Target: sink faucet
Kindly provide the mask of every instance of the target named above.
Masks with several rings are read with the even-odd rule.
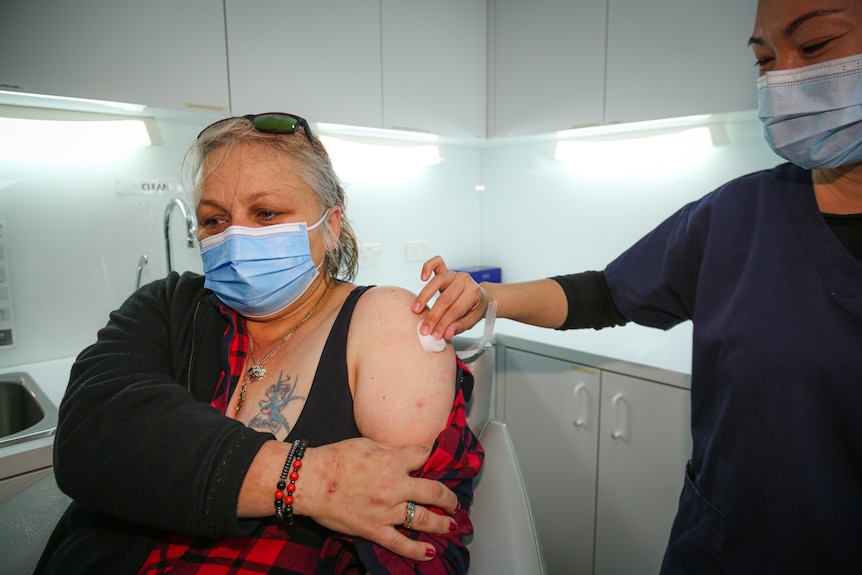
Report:
[[[193,248],[195,244],[195,232],[196,224],[194,216],[182,199],[178,198],[174,198],[168,204],[165,211],[164,220],[164,227],[168,274],[173,270],[171,249],[170,232],[170,224],[172,212],[175,207],[179,209],[185,221],[187,232],[187,244],[189,248]]]

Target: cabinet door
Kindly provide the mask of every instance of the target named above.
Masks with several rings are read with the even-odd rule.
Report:
[[[237,114],[283,111],[297,114],[313,121],[380,128],[382,124],[380,13],[379,0],[319,0],[312,2],[300,0],[225,0],[232,111]]]
[[[432,2],[417,0],[382,0],[383,106],[383,123],[385,128],[411,130],[467,138],[484,138],[486,119],[486,53],[487,19],[486,0],[439,0]]]
[[[223,8],[221,0],[149,0],[145,2],[106,0],[77,0],[73,2],[58,2],[50,0],[4,0],[0,18],[0,88],[33,93],[132,103],[165,108],[199,108],[220,111],[228,111],[228,90]]]
[[[685,464],[691,454],[690,423],[690,391],[608,372],[601,372],[601,408],[602,426],[599,438],[599,484],[596,519],[596,575],[642,575],[646,573],[658,573],[683,484]]]
[[[753,55],[747,43],[753,29],[756,1],[676,0],[609,0],[607,65],[606,124],[753,109],[757,105],[755,88],[756,72]]]
[[[599,371],[560,360],[508,348],[505,355],[505,417],[523,474],[550,573],[573,575],[592,575],[596,481],[599,385]]]
[[[491,45],[492,53],[489,75],[492,79],[489,106],[493,120],[492,134],[498,137],[545,133],[586,125],[600,124],[603,118],[606,15],[607,0],[535,0],[528,2],[521,0],[492,0],[490,17],[493,33]]]

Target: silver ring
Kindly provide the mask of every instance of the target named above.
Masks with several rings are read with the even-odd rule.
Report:
[[[407,501],[407,504],[405,520],[403,524],[404,528],[412,529],[412,524],[414,519],[415,513],[415,503],[411,501]]]

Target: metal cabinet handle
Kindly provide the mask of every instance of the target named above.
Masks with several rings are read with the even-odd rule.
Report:
[[[625,425],[625,415],[620,416],[622,409],[620,405],[621,403],[625,403],[623,393],[618,393],[613,396],[611,401],[613,410],[613,426],[611,434],[612,439],[618,440],[624,438],[626,432]]]
[[[588,399],[589,399],[587,387],[585,383],[580,383],[574,387],[573,393],[575,397],[575,413],[576,415],[573,423],[575,427],[584,427],[587,421],[586,414],[588,413],[589,405]]]

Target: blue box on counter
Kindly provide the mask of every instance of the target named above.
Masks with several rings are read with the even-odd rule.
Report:
[[[501,268],[477,266],[473,267],[461,268],[453,271],[467,272],[477,283],[484,282],[501,283]]]

